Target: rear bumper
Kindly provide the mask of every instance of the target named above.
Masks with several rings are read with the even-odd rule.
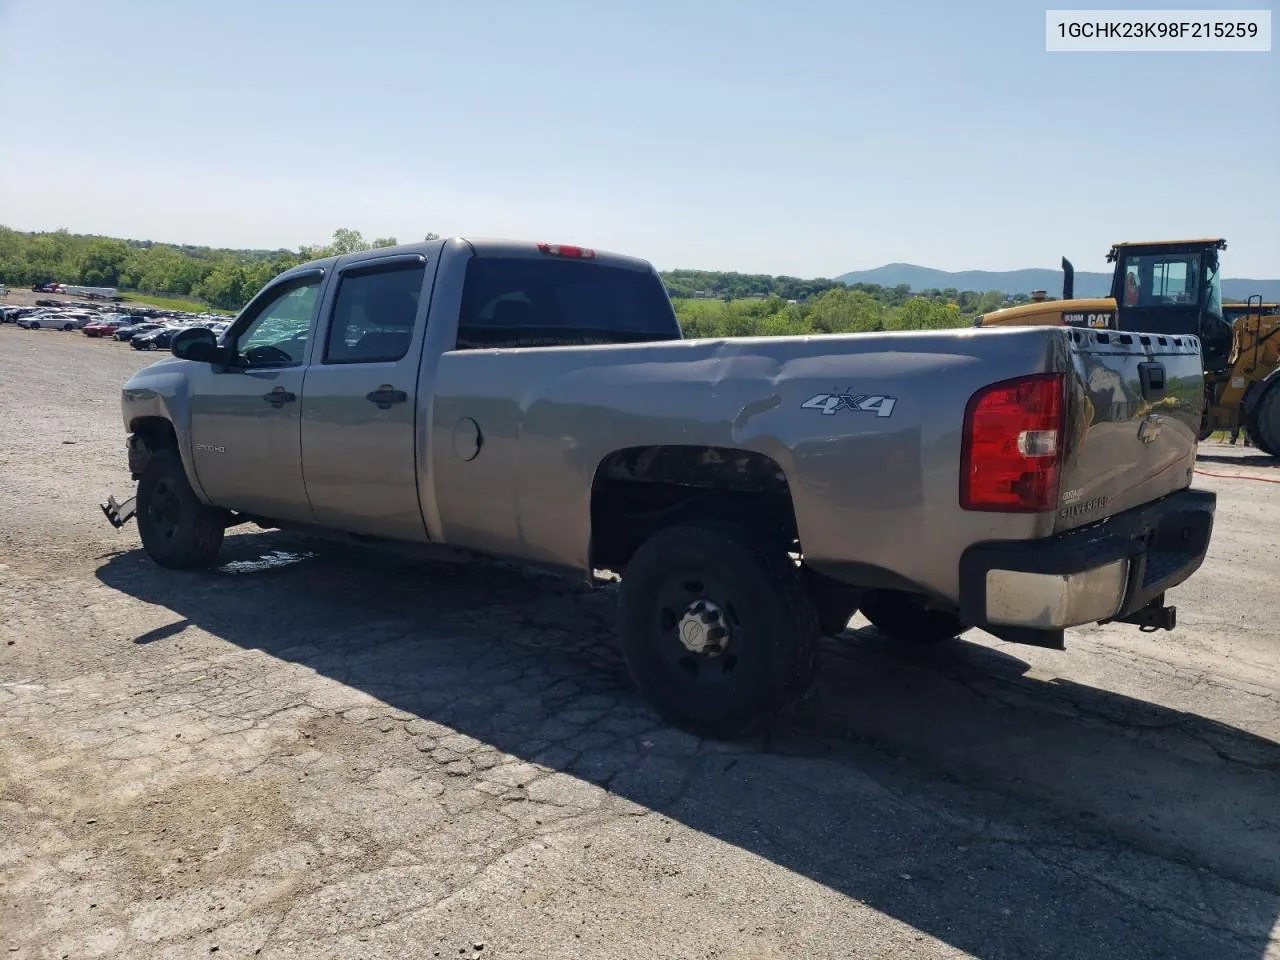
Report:
[[[1161,604],[1164,592],[1187,580],[1202,565],[1212,534],[1217,495],[1208,491],[1187,489],[1113,517],[1098,524],[1045,539],[1012,542],[996,541],[977,544],[966,550],[960,561],[961,617],[968,622],[1011,640],[1061,648],[1063,630],[1088,623],[1118,620],[1134,620],[1152,604]]]

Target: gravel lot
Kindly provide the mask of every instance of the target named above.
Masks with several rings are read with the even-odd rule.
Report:
[[[221,569],[190,575],[160,571],[141,552],[134,524],[116,533],[97,510],[105,493],[129,491],[117,394],[126,376],[151,359],[120,344],[0,326],[0,650],[0,955],[15,958],[356,957],[706,958],[877,957],[1280,958],[1280,554],[1280,487],[1280,471],[1248,450],[1206,444],[1198,483],[1221,494],[1212,557],[1175,596],[1182,625],[1169,635],[1112,627],[1076,630],[1065,654],[1003,644],[983,634],[933,650],[901,649],[859,620],[824,646],[818,692],[760,743],[704,743],[661,725],[631,690],[612,642],[610,597],[504,568],[416,564],[270,533],[232,531]]]

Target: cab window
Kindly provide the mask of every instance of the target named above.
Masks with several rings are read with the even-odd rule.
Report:
[[[468,262],[456,349],[628,343],[680,339],[680,331],[662,280],[650,272],[600,264],[548,259],[477,257]]]
[[[1125,281],[1122,294],[1124,305],[1145,307],[1169,304],[1194,304],[1198,302],[1201,278],[1201,258],[1199,254],[1157,254],[1126,258],[1125,264]]]
[[[320,285],[319,277],[284,286],[259,312],[236,338],[236,350],[242,364],[248,366],[283,366],[300,364],[304,361],[308,335],[316,307]]]
[[[327,336],[324,359],[325,364],[394,362],[404,358],[410,345],[425,276],[426,263],[420,261],[406,265],[346,271],[341,277]]]

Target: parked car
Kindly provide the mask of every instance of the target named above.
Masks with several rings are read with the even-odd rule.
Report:
[[[147,321],[118,328],[113,335],[114,340],[125,342],[131,341],[136,336],[148,333],[160,329],[166,325],[153,321]]]
[[[803,693],[814,676],[817,638],[841,630],[858,609],[887,636],[906,643],[941,642],[978,627],[1008,642],[1063,649],[1066,629],[1104,621],[1173,630],[1166,593],[1199,570],[1211,539],[1216,497],[1192,486],[1204,384],[1198,339],[1051,327],[684,340],[661,277],[647,261],[569,246],[453,239],[327,258],[287,270],[260,291],[219,344],[210,330],[190,327],[172,334],[171,357],[137,373],[123,386],[122,411],[136,498],[102,505],[113,525],[136,516],[143,547],[162,567],[191,568],[215,564],[226,528],[243,522],[308,531],[351,541],[495,557],[561,572],[594,586],[598,569],[619,573],[621,651],[636,685],[668,721],[709,736],[737,736]]]
[[[88,337],[95,338],[110,337],[117,331],[132,324],[132,318],[115,316],[89,322],[82,328],[82,332]]]
[[[18,320],[18,326],[33,330],[46,329],[65,331],[73,331],[87,321],[87,318],[66,314],[42,312],[38,314],[33,314]]]
[[[187,329],[187,325],[164,325],[157,329],[140,334],[131,338],[130,343],[135,349],[152,351],[169,348],[174,335],[183,329]]]

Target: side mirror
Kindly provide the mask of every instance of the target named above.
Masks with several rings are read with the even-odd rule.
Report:
[[[172,355],[180,359],[213,364],[222,364],[228,362],[228,351],[218,345],[215,335],[211,330],[201,327],[192,327],[181,331],[173,336],[170,347]]]

